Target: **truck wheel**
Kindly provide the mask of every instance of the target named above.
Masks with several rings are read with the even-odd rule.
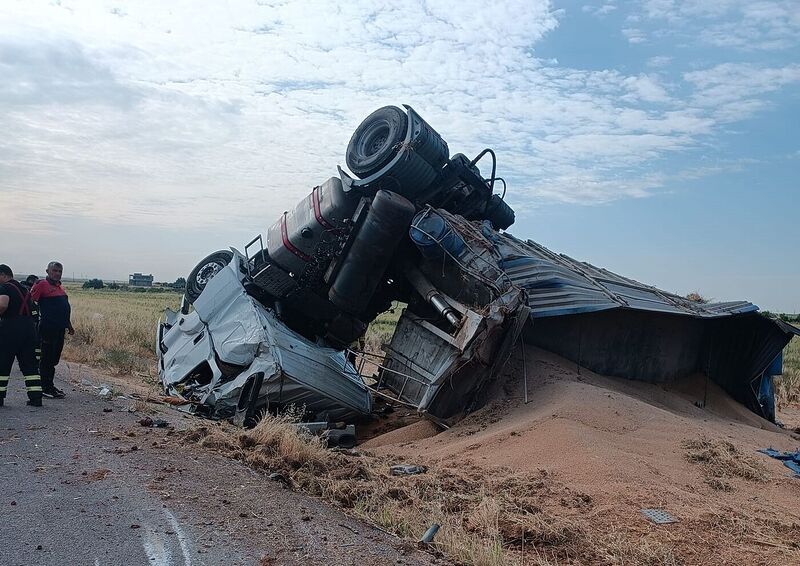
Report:
[[[407,128],[407,116],[400,108],[393,106],[387,106],[377,110],[368,116],[357,128],[351,138],[347,148],[346,159],[347,166],[357,177],[364,178],[373,174],[389,163],[396,153],[396,146],[405,139]]]
[[[209,255],[196,265],[187,278],[185,295],[189,303],[193,303],[200,295],[209,281],[222,269],[232,261],[233,255],[232,251],[222,250]]]

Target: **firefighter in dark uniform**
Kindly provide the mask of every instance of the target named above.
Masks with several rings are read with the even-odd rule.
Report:
[[[59,363],[64,343],[65,333],[74,334],[74,329],[70,320],[71,310],[67,294],[61,282],[63,267],[61,263],[56,261],[51,261],[46,269],[47,277],[43,280],[38,281],[31,290],[31,298],[39,304],[40,312],[39,335],[41,342],[41,357],[39,368],[44,396],[51,399],[61,399],[65,398],[65,393],[54,385],[55,366]]]
[[[9,266],[0,263],[0,407],[4,404],[13,363],[15,358],[24,377],[28,398],[28,405],[42,407],[42,384],[36,364],[34,351],[36,338],[34,321],[31,315],[31,299],[29,291],[13,278],[13,273]]]
[[[38,330],[40,318],[40,315],[38,303],[32,302],[32,308],[31,312],[36,330],[36,339],[35,354],[37,366],[39,365],[41,357],[41,347]],[[25,282],[19,281],[29,292],[39,279],[38,276],[31,274],[26,278]]]

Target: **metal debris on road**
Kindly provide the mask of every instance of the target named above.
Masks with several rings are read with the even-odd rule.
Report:
[[[657,524],[669,524],[678,522],[678,520],[664,510],[655,508],[648,508],[644,509],[640,509],[642,514],[653,522]]]
[[[153,419],[149,417],[144,417],[138,421],[138,424],[144,427],[159,428],[166,428],[170,425],[167,421],[160,419]]]
[[[427,467],[418,465],[395,465],[390,467],[390,471],[391,475],[399,476],[423,474],[423,473],[427,472]]]
[[[439,524],[434,523],[427,530],[422,537],[419,542],[422,545],[426,545],[431,543],[440,528]]]

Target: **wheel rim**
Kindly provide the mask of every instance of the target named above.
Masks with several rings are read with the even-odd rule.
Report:
[[[366,132],[361,137],[359,145],[359,151],[365,158],[369,158],[380,152],[385,146],[389,138],[391,131],[391,127],[387,121],[380,121],[370,125]]]
[[[215,262],[211,262],[204,265],[198,272],[196,279],[197,284],[202,287],[206,285],[210,279],[214,277],[224,266]]]

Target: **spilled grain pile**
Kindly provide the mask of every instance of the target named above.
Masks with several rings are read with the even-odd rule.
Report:
[[[756,448],[769,445],[790,449],[794,438],[749,413],[712,385],[705,394],[705,409],[694,404],[703,388],[690,381],[663,386],[612,379],[581,370],[555,356],[532,348],[526,356],[534,362],[528,373],[529,404],[523,404],[521,370],[512,363],[487,405],[446,432],[403,412],[393,418],[399,429],[378,421],[371,428],[379,434],[354,451],[330,451],[321,439],[305,434],[285,418],[267,416],[252,430],[244,431],[230,427],[205,426],[175,435],[181,443],[205,447],[242,461],[293,489],[318,496],[381,528],[413,542],[433,523],[443,525],[431,549],[460,564],[606,564],[610,565],[723,564],[734,562],[792,563],[800,560],[800,516],[791,504],[800,494],[800,482],[790,478],[779,463],[755,453]],[[641,514],[641,508],[663,508],[679,522],[657,527]],[[401,463],[425,465],[427,473],[407,476],[392,476],[389,465]]]

